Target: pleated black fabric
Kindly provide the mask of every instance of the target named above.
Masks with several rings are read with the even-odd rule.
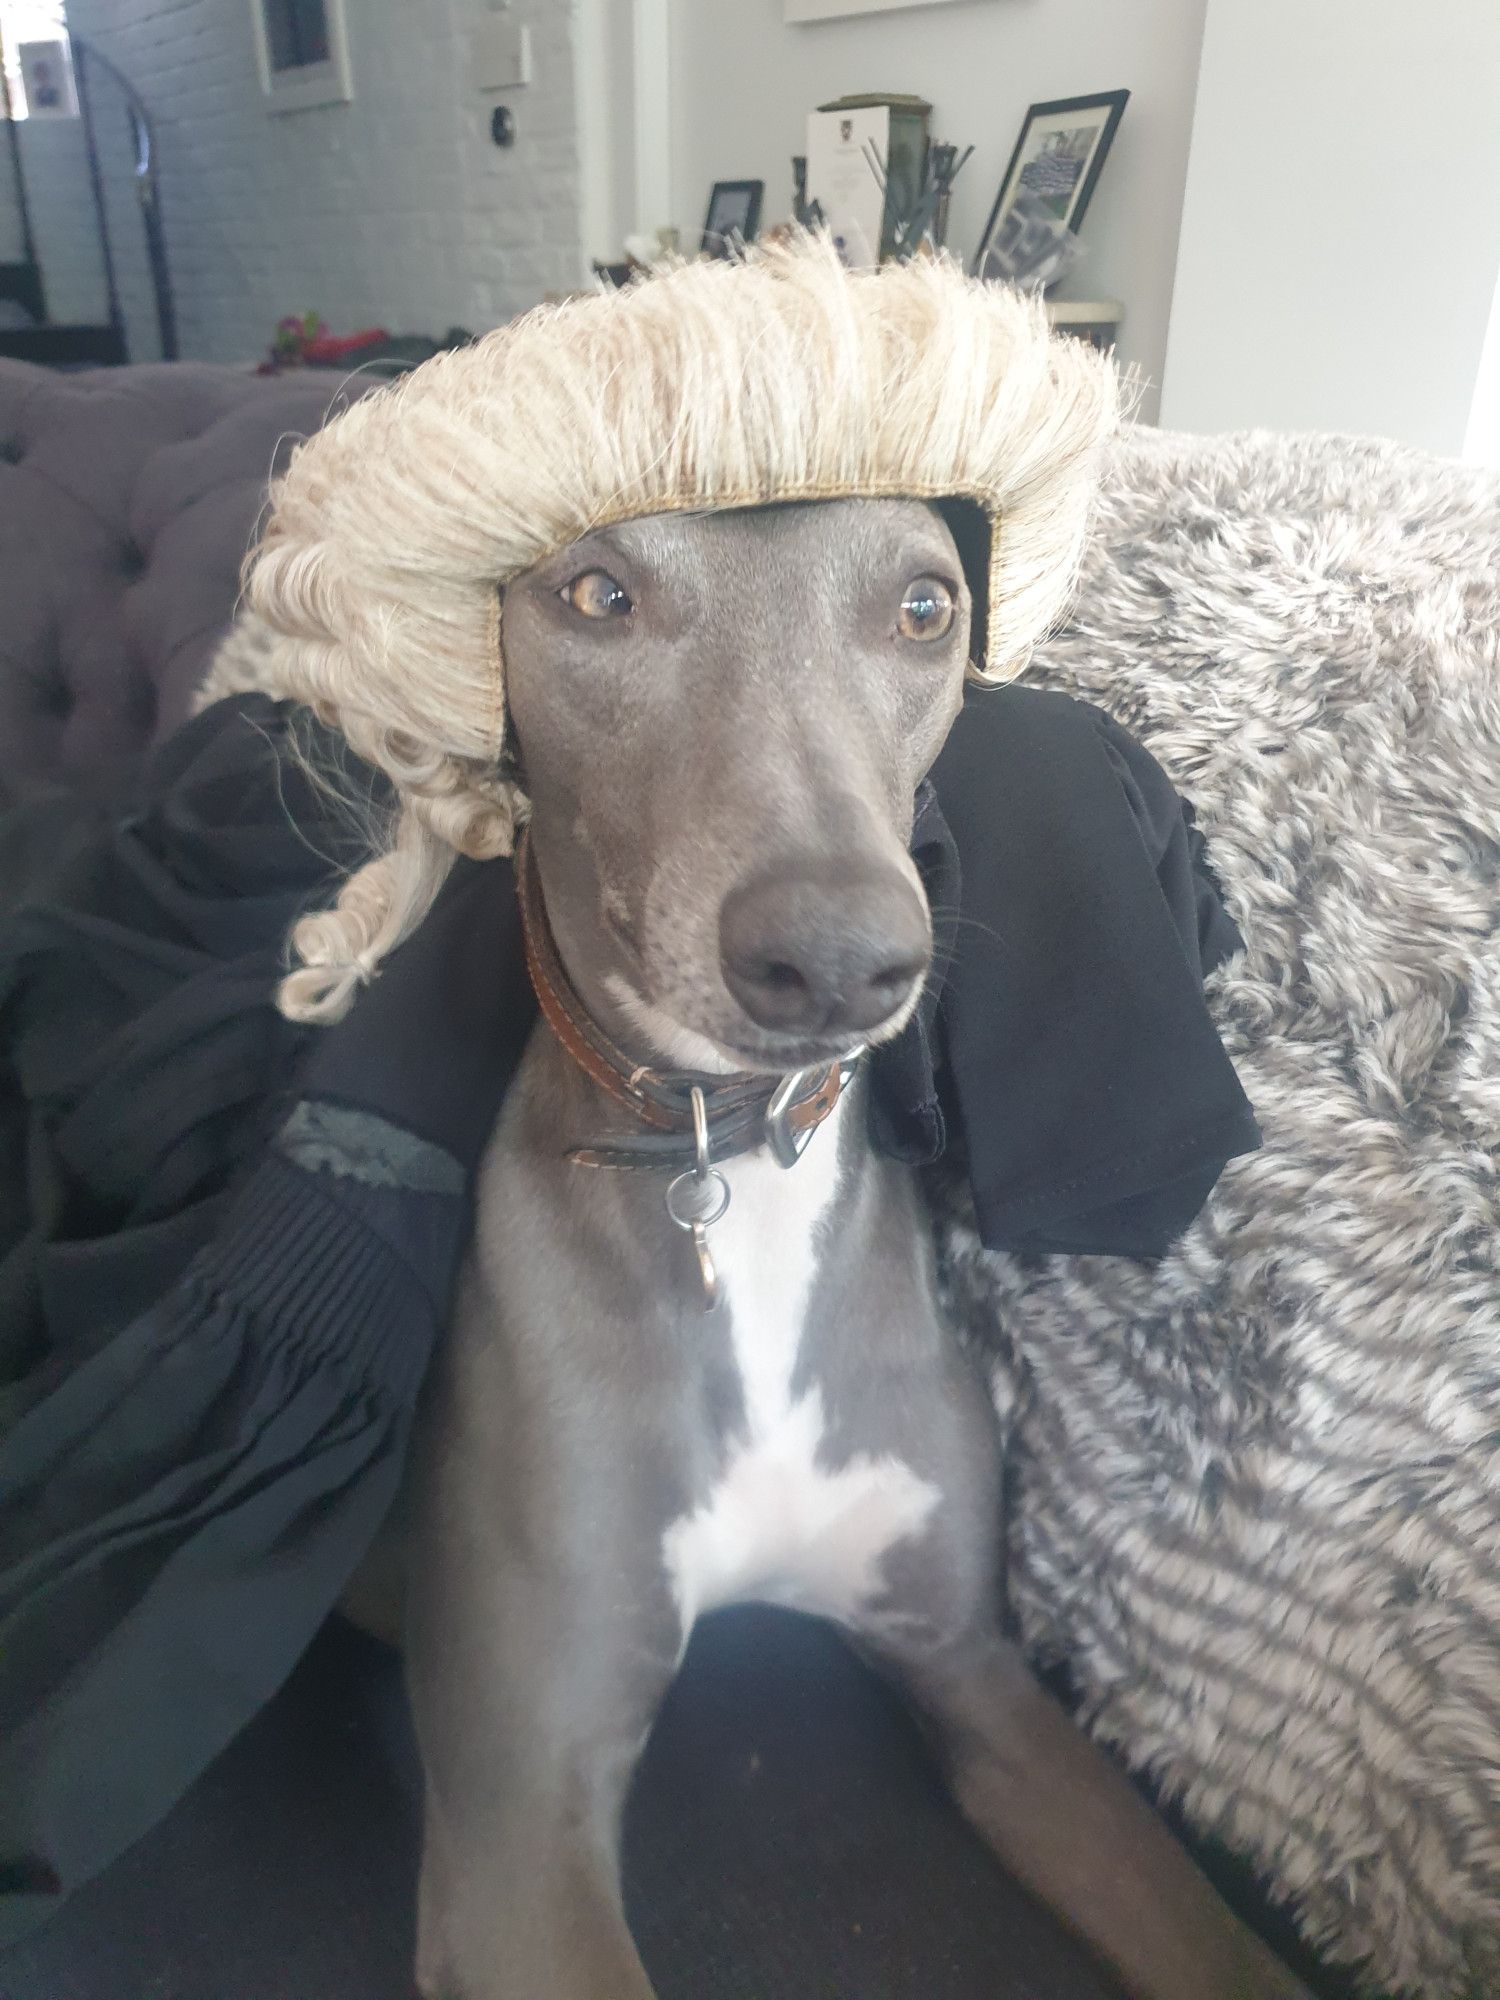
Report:
[[[139,810],[120,823],[49,804],[0,829],[0,881],[26,871],[32,891],[0,930],[1,1107],[8,1144],[0,1223],[0,1939],[28,1928],[150,1826],[284,1680],[364,1551],[396,1489],[416,1399],[467,1227],[469,1180],[534,1021],[509,864],[459,863],[432,913],[338,1027],[310,1035],[283,1022],[272,1004],[288,924],[364,852],[369,831],[305,771],[340,757],[336,741],[259,696],[210,709],[169,744],[149,770]],[[920,801],[914,849],[935,906],[942,974],[910,1029],[875,1061],[875,1137],[912,1161],[961,1141],[985,1238],[998,1247],[1158,1254],[1195,1213],[1227,1158],[1257,1143],[1252,1116],[1202,1001],[1202,974],[1237,944],[1187,815],[1153,762],[1100,714],[1057,697],[1017,690],[979,696],[966,708]],[[375,815],[389,803],[373,775],[345,766]]]

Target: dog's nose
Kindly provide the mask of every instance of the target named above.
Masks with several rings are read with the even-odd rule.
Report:
[[[926,971],[930,955],[930,928],[925,904],[912,883],[895,869],[862,862],[816,861],[761,874],[730,893],[719,916],[721,965],[727,986],[752,1020],[762,1027],[789,1033],[858,1034],[880,1026],[902,1006]]]

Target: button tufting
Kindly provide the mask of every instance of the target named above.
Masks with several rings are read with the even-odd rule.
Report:
[[[0,463],[19,465],[25,456],[25,449],[19,440],[8,439],[0,442]]]
[[[122,546],[120,554],[120,563],[122,571],[127,579],[135,579],[143,574],[147,566],[146,556],[134,541],[126,541]]]

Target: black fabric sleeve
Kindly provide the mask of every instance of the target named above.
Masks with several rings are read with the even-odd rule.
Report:
[[[1128,732],[1098,707],[1080,704],[1104,745],[1106,756],[1142,840],[1178,938],[1201,979],[1244,947],[1242,938],[1224,903],[1222,890],[1209,861],[1206,843],[1190,804],[1182,799],[1158,761]]]
[[[1181,799],[1152,757],[1099,711],[1048,691],[1014,688],[971,696],[934,769],[933,780],[961,860],[961,929],[942,1004],[951,1128],[961,1137],[983,1241],[998,1249],[1159,1257],[1197,1214],[1227,1160],[1260,1144],[1253,1113],[1208,1012],[1202,980],[1240,944]]]

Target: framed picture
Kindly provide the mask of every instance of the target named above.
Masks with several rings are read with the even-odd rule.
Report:
[[[816,203],[844,262],[854,268],[868,267],[897,254],[897,224],[914,210],[921,195],[928,158],[931,103],[910,93],[859,93],[824,102],[808,117],[804,194]]]
[[[1127,89],[1112,92],[1031,105],[1004,175],[981,240],[975,266],[976,273],[983,276],[988,249],[1018,194],[1033,195],[1047,212],[1069,229],[1077,230],[1090,201],[1130,94]]]
[[[17,49],[17,62],[23,91],[26,116],[30,118],[70,118],[79,115],[69,43],[64,39],[21,42]]]
[[[891,113],[888,104],[818,110],[808,115],[806,188],[809,199],[817,203],[841,260],[851,268],[872,268],[879,262],[886,202],[886,170],[890,141]]]
[[[751,243],[757,232],[765,183],[759,180],[718,182],[713,187],[702,235],[702,249],[708,256],[725,257],[732,255],[735,242]]]
[[[343,0],[250,0],[258,69],[269,113],[298,111],[351,100],[353,94]]]

